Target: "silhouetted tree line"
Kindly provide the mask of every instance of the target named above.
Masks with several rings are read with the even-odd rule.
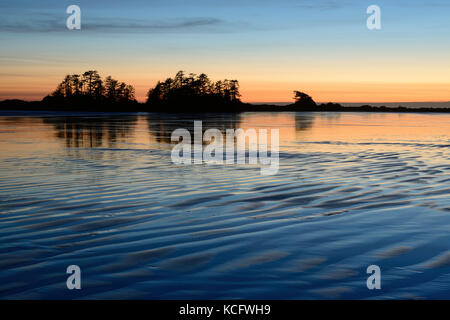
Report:
[[[228,79],[212,82],[205,73],[198,75],[192,73],[185,75],[184,71],[179,71],[174,78],[169,78],[164,81],[158,81],[156,85],[148,91],[146,103],[138,103],[135,98],[135,90],[132,86],[114,79],[110,75],[103,80],[96,70],[91,70],[80,74],[67,75],[57,87],[55,91],[40,101],[5,100],[0,102],[0,109],[7,110],[45,110],[108,111],[120,111],[129,112],[133,111],[175,113],[248,112],[301,112],[441,112],[450,112],[450,108],[432,108],[380,107],[366,105],[354,107],[345,107],[336,103],[316,104],[312,97],[302,91],[294,91],[294,103],[285,106],[267,104],[263,105],[257,105],[240,102],[239,81]]]
[[[147,103],[150,107],[150,111],[158,110],[184,112],[203,111],[236,111],[238,106],[242,104],[240,100],[239,83],[237,80],[224,80],[212,82],[205,73],[198,75],[191,73],[186,76],[183,71],[179,71],[174,78],[169,78],[162,82],[160,81],[152,88],[148,91],[147,98]]]
[[[304,107],[316,107],[317,105],[313,99],[308,94],[298,91],[294,91],[295,96],[294,97],[295,103],[293,103],[297,106]]]
[[[108,107],[122,105],[132,105],[137,104],[135,97],[135,91],[134,87],[123,82],[116,80],[109,76],[103,80],[96,70],[85,71],[82,75],[76,74],[66,76],[63,81],[59,84],[54,92],[43,99],[43,102],[49,105],[72,106],[83,109],[87,107],[94,107],[99,110],[103,106]]]

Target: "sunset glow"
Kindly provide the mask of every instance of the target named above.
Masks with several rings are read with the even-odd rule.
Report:
[[[378,1],[383,10],[382,30],[371,31],[366,28],[366,4],[356,1],[334,4],[328,1],[315,1],[313,5],[301,1],[261,2],[249,1],[244,4],[234,0],[223,3],[197,0],[186,3],[182,1],[148,1],[133,0],[127,8],[107,1],[76,1],[82,11],[82,30],[68,30],[65,26],[67,1],[45,1],[38,3],[28,0],[3,2],[0,11],[0,99],[39,100],[52,91],[65,75],[94,69],[104,76],[110,75],[134,85],[138,101],[145,101],[147,91],[158,81],[172,76],[179,70],[195,73],[206,73],[213,79],[236,79],[240,81],[243,102],[292,102],[292,90],[306,91],[318,102],[381,102],[450,101],[449,21],[445,9],[450,8],[447,2],[432,4],[419,0],[404,2]]]

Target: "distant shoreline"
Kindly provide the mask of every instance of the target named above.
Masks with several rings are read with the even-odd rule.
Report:
[[[385,112],[404,113],[450,113],[450,106],[438,107],[430,102],[430,106],[418,107],[396,106],[378,106],[366,104],[345,106],[341,103],[316,103],[312,97],[305,92],[294,90],[293,95],[294,103],[282,105],[274,102],[265,104],[257,103],[245,103],[241,101],[241,97],[239,81],[226,79],[217,81],[213,81],[204,73],[198,75],[193,73],[186,74],[182,69],[172,78],[157,82],[155,86],[149,89],[146,103],[138,102],[135,97],[135,90],[133,86],[114,79],[110,76],[104,78],[95,70],[89,70],[81,74],[67,74],[57,86],[55,90],[40,101],[26,101],[18,99],[12,99],[0,101],[0,110],[8,110],[70,112],[138,112],[184,114],[234,113],[253,112],[374,112],[381,113]]]
[[[418,102],[334,102],[344,107],[357,107],[365,105],[370,105],[374,107],[380,107],[382,106],[395,108],[399,107],[414,108],[450,108],[450,101],[438,101],[440,102],[432,101],[420,101]],[[256,106],[261,105],[269,105],[284,106],[291,105],[292,102],[269,101],[265,102],[255,102],[249,101],[248,103]],[[315,102],[319,105],[322,104],[326,104],[329,102]]]
[[[89,105],[84,108],[76,106],[67,105],[63,106],[49,105],[41,101],[27,101],[14,99],[16,100],[6,100],[0,101],[0,111],[41,111],[64,112],[128,112],[152,112],[177,114],[188,113],[231,113],[254,112],[360,112],[369,113],[373,112],[380,113],[450,113],[450,108],[441,108],[423,107],[415,108],[399,106],[400,107],[373,106],[369,105],[353,106],[345,106],[335,103],[319,104],[313,107],[305,107],[294,104],[286,105],[241,103],[232,105],[232,107],[224,106],[218,106],[218,108],[207,112],[190,111],[187,105],[182,112],[180,106],[159,108],[153,108],[147,104],[137,102],[130,104],[116,104],[110,105],[106,104],[100,105]]]

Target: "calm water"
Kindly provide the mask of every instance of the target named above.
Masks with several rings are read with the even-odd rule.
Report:
[[[26,114],[1,112],[0,118],[0,298],[150,298],[154,299],[241,298],[253,299],[352,298],[450,298],[450,115],[432,114],[249,113],[238,115],[212,115],[205,118],[151,114]],[[280,128],[280,170],[276,176],[261,176],[258,166],[218,165],[179,166],[171,163],[170,133],[177,128],[191,128],[194,119],[203,120],[204,126],[214,128]],[[72,264],[80,265],[82,272],[82,290],[69,291],[66,287],[66,267]],[[382,290],[369,291],[366,286],[366,268],[371,264],[380,265],[382,273]]]

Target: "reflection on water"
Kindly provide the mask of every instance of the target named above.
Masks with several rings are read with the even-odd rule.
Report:
[[[17,298],[249,298],[447,298],[450,287],[450,235],[450,199],[449,176],[450,116],[441,114],[266,113],[218,114],[205,116],[150,114],[68,114],[3,112],[0,116],[0,297]],[[243,165],[173,165],[170,158],[172,130],[180,128],[192,129],[194,120],[202,120],[203,129],[280,129],[280,168],[277,176],[261,176],[259,168]],[[80,265],[83,274],[82,290],[75,292],[66,290],[66,267],[72,264]],[[373,264],[380,265],[382,272],[382,291],[369,291],[366,287],[366,267]]]
[[[241,118],[241,114],[217,114],[205,116],[206,115],[183,115],[183,116],[172,114],[149,114],[142,119],[148,122],[149,133],[151,134],[157,143],[171,143],[171,135],[174,130],[181,128],[187,129],[193,137],[194,133],[194,121],[202,121],[202,129],[203,133],[209,129],[219,129],[224,135],[226,129],[236,129],[239,125]],[[194,142],[192,138],[192,143]]]
[[[81,117],[73,116],[44,118],[43,122],[47,124],[51,124],[54,128],[57,137],[64,140],[67,148],[76,147],[92,148],[99,147],[105,147],[114,148],[118,142],[126,142],[130,137],[136,124],[137,116],[112,117]]]
[[[314,114],[306,114],[297,113],[299,114],[295,114],[295,129],[298,131],[302,131],[306,130],[311,129],[314,123]]]

